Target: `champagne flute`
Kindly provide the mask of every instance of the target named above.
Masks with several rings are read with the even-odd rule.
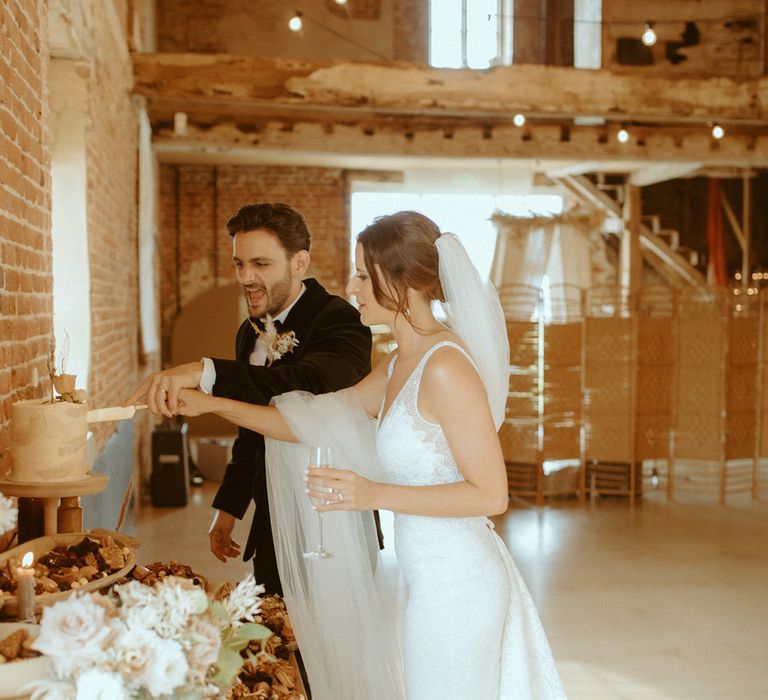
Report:
[[[332,461],[332,447],[325,445],[321,446],[314,446],[310,448],[310,455],[308,465],[308,469],[319,468],[330,468],[333,466]],[[335,554],[325,549],[323,538],[323,513],[317,512],[319,524],[319,545],[314,551],[304,552],[304,557],[310,559],[325,559],[334,557]],[[314,505],[325,505],[326,501],[322,499],[311,498]]]

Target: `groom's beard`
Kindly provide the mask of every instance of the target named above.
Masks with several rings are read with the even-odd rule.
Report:
[[[268,314],[273,317],[279,314],[288,304],[290,296],[293,279],[289,268],[285,276],[270,287],[259,285],[251,285],[243,288],[247,303],[249,316],[253,318],[261,318]],[[252,306],[249,292],[261,292],[265,292],[265,296],[256,304]]]

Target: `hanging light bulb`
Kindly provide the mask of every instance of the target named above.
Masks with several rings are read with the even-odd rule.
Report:
[[[652,22],[646,22],[644,31],[641,38],[644,45],[649,46],[653,46],[657,41],[657,36],[655,30],[653,29],[654,23]]]
[[[296,32],[301,31],[303,23],[301,18],[303,14],[297,10],[295,14],[289,21],[288,25],[290,30]]]
[[[187,134],[188,117],[185,112],[174,112],[174,134],[178,136],[183,136]]]
[[[712,134],[713,138],[718,139],[724,138],[725,132],[723,127],[716,123],[712,128]]]
[[[526,123],[526,119],[524,115],[520,113],[516,113],[513,118],[513,122],[516,127],[521,127]]]
[[[341,6],[346,5],[348,0],[335,0],[335,2],[336,4]]]
[[[629,139],[629,133],[626,128],[621,128],[617,133],[617,140],[621,143],[626,143]]]

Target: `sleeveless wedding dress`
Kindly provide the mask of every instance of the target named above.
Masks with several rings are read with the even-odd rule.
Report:
[[[548,700],[566,697],[543,629],[529,593],[507,549],[486,517],[431,517],[395,513],[394,518],[396,556],[407,585],[408,596],[403,623],[403,660],[407,700]],[[379,463],[388,482],[415,486],[454,483],[463,479],[440,425],[427,422],[419,413],[417,402],[422,375],[428,360],[439,348],[450,347],[470,358],[458,344],[446,341],[436,343],[425,353],[384,416],[380,414],[375,437]],[[396,357],[387,369],[390,378]]]

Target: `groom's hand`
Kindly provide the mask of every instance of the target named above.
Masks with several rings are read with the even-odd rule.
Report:
[[[177,413],[178,405],[178,397],[180,390],[185,388],[194,389],[198,387],[202,373],[203,366],[201,362],[190,362],[176,367],[149,375],[125,401],[123,405],[129,405],[139,403],[142,399],[153,413],[171,418]]]
[[[240,545],[230,537],[236,521],[235,517],[225,511],[217,510],[209,530],[210,548],[215,557],[224,563],[226,563],[228,557],[236,557],[240,555]]]

